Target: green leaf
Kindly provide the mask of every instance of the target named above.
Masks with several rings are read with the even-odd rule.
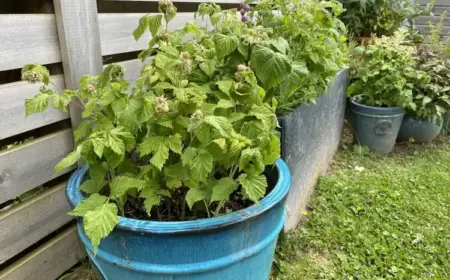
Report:
[[[27,98],[25,101],[26,113],[26,117],[34,113],[39,113],[44,111],[48,106],[51,94],[50,96],[48,93],[40,93],[31,98]]]
[[[224,35],[219,33],[220,34],[216,34],[213,36],[213,40],[215,45],[216,52],[218,59],[224,58],[225,57],[231,53],[236,49],[238,45],[238,41],[236,37],[231,35],[231,36]]]
[[[50,74],[47,68],[39,64],[35,63],[36,64],[27,64],[21,69],[22,80],[26,80],[31,83],[41,82],[45,84],[46,85],[48,85],[50,81]],[[29,76],[31,75],[32,77]]]
[[[108,145],[111,149],[113,151],[117,154],[124,154],[125,152],[125,145],[123,141],[114,134],[109,134],[108,139]]]
[[[193,205],[197,202],[202,200],[206,198],[206,193],[202,190],[199,188],[191,188],[186,194],[186,201],[190,209],[192,209]]]
[[[55,173],[59,173],[76,163],[81,157],[80,153],[78,151],[74,151],[70,153],[58,163],[55,167]]]
[[[231,88],[233,87],[234,81],[230,80],[223,80],[216,83],[221,91],[229,96]]]
[[[257,175],[261,174],[264,170],[265,166],[263,160],[262,155],[259,149],[257,148],[253,148],[251,149],[246,149],[241,152],[241,156],[239,162],[239,169],[244,171],[249,174],[253,174]]]
[[[83,217],[88,212],[93,210],[102,205],[107,201],[107,197],[94,193],[87,198],[83,200],[81,200],[79,204],[71,211],[67,214],[74,216],[79,216]]]
[[[101,180],[105,179],[106,174],[107,170],[102,164],[90,164],[89,167],[89,177],[94,180]]]
[[[424,106],[431,102],[432,100],[430,97],[426,96],[425,96],[422,101],[422,106]]]
[[[189,166],[194,158],[195,158],[198,152],[198,149],[193,147],[187,147],[181,157],[181,159],[184,167],[185,166]]]
[[[235,106],[232,101],[224,99],[220,99],[216,106],[216,108],[222,108],[226,109],[229,108],[233,108]]]
[[[206,123],[213,127],[224,137],[230,137],[233,130],[232,124],[231,123],[226,117],[218,116],[206,116],[204,119],[205,123]]]
[[[141,191],[140,196],[142,198],[144,198],[144,205],[146,209],[147,214],[150,216],[152,207],[160,204],[161,202],[161,196],[158,194],[156,189],[154,188],[145,188]]]
[[[100,191],[108,182],[105,180],[104,179],[98,180],[88,179],[90,180],[86,180],[80,187],[80,190],[88,194],[92,194],[100,192]]]
[[[208,60],[200,64],[200,69],[206,73],[209,77],[212,77],[213,74],[216,69],[216,64],[218,63],[214,60]]]
[[[67,112],[67,108],[71,100],[70,97],[64,94],[56,94],[52,96],[52,106],[57,109],[63,112]]]
[[[219,138],[212,141],[217,144],[221,149],[223,152],[227,152],[228,148],[227,147],[227,143],[225,138]]]
[[[83,120],[74,131],[74,133],[73,131],[75,143],[82,139],[86,137],[90,132],[92,128],[93,122],[92,120],[86,119],[87,120]]]
[[[84,229],[93,246],[94,254],[96,254],[101,240],[102,239],[107,236],[111,233],[115,226],[119,222],[119,218],[117,214],[118,210],[116,205],[112,203],[106,203],[85,214],[83,220]]]
[[[164,145],[164,141],[165,141],[163,136],[151,136],[147,138],[140,144],[139,143],[138,152],[140,153],[141,157],[152,153],[157,151],[158,148],[162,145]]]
[[[119,198],[123,196],[129,189],[133,189],[134,188],[138,190],[140,190],[144,188],[144,187],[148,185],[147,181],[135,178],[123,176],[116,176],[112,181],[110,185],[110,197],[115,198]]]
[[[165,145],[160,145],[158,149],[153,155],[150,161],[151,165],[152,164],[160,170],[161,170],[163,166],[169,157],[169,148]]]
[[[287,52],[289,49],[289,44],[283,37],[279,37],[275,40],[272,40],[271,43],[271,45],[277,49],[277,50],[283,54],[287,54]]]
[[[181,154],[182,142],[180,138],[176,136],[172,135],[169,136],[165,138],[165,143],[169,149],[178,154]]]
[[[260,199],[264,197],[266,191],[267,185],[267,180],[265,176],[263,175],[249,175],[244,173],[239,176],[238,180],[239,182],[242,186],[242,190],[245,196],[247,197],[254,202],[258,202]]]
[[[237,184],[231,177],[226,177],[217,181],[214,185],[212,191],[211,202],[217,201],[228,200],[230,196],[236,189],[238,185]]]
[[[199,149],[197,154],[192,160],[190,164],[190,168],[193,179],[197,180],[198,181],[205,181],[211,172],[213,167],[213,158],[211,154],[207,151],[203,149]]]
[[[99,137],[94,137],[89,140],[93,143],[92,144],[94,149],[94,151],[100,159],[103,155],[103,154],[106,142],[106,138],[101,136],[97,136]]]
[[[265,165],[271,165],[275,163],[276,161],[280,156],[280,140],[277,136],[272,134],[271,136],[270,134],[270,140],[268,144],[262,149],[263,160]]]
[[[258,78],[264,85],[266,89],[272,88],[282,82],[291,72],[292,68],[288,58],[284,55],[275,52],[269,48],[261,45],[256,45],[253,50],[251,54],[251,61],[252,69],[254,69],[255,73]]]
[[[157,34],[162,24],[162,15],[153,15],[151,16],[147,16],[148,18],[148,26],[151,33],[154,38]]]

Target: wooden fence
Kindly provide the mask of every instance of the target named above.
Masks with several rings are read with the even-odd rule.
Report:
[[[446,15],[444,19],[444,24],[442,28],[441,35],[444,40],[450,38],[450,0],[438,0],[432,11],[434,16],[422,16],[415,20],[415,26],[422,34],[427,35],[429,28],[429,22],[432,22],[434,24],[439,23],[441,15],[446,11],[447,11]],[[424,6],[430,1],[428,0],[416,0],[415,2],[420,4]]]
[[[144,2],[87,0],[48,0],[39,0],[46,3],[45,13],[0,14],[0,147],[30,137],[35,138],[23,144],[0,152],[0,280],[53,280],[78,263],[85,255],[77,237],[76,229],[73,219],[66,214],[70,209],[65,197],[65,183],[73,168],[55,176],[54,165],[73,149],[73,142],[71,125],[76,125],[80,118],[80,112],[71,107],[70,114],[52,110],[25,118],[24,100],[38,92],[38,86],[19,81],[20,77],[19,69],[26,63],[38,63],[50,66],[53,83],[59,88],[76,88],[80,77],[85,74],[98,74],[103,68],[103,61],[116,60],[146,48],[149,34],[136,42],[132,35],[140,17],[148,13],[157,12],[157,1]],[[179,13],[169,27],[175,29],[182,27],[186,21],[194,20],[194,12],[197,0],[182,0],[186,3],[176,3]],[[131,81],[137,79],[142,65],[138,59],[119,61],[126,70],[126,77]],[[236,6],[241,0],[223,0],[216,3]],[[22,201],[16,198],[29,191],[35,193]],[[98,7],[102,7],[115,13],[98,13]],[[139,13],[127,13],[124,6],[133,11],[139,10]]]

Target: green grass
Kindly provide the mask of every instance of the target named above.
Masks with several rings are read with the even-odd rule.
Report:
[[[296,231],[284,237],[277,251],[274,280],[341,279],[450,279],[450,138],[441,138],[436,144],[424,146],[414,145],[404,145],[391,155],[381,156],[366,152],[342,151],[337,154],[329,174],[321,176],[304,222]]]

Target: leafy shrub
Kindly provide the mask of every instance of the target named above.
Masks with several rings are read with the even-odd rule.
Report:
[[[284,81],[268,92],[277,98],[278,104],[277,114],[281,115],[292,111],[298,104],[310,102],[314,103],[319,95],[325,92],[329,83],[335,76],[338,70],[346,65],[346,30],[344,25],[337,17],[343,12],[342,5],[335,1],[323,1],[301,0],[288,1],[274,0],[262,0],[252,9],[252,15],[256,24],[273,29],[272,39],[280,41],[275,46],[287,54],[293,62],[293,70],[291,74],[284,77]],[[276,8],[277,12],[273,12]]]
[[[431,10],[436,2],[436,0],[431,1],[424,7],[409,0],[369,0],[365,1],[343,0],[339,0],[343,5],[345,11],[341,16],[342,21],[344,22],[348,29],[350,34],[357,37],[370,37],[374,35],[378,37],[385,36],[392,36],[396,30],[400,28],[402,24],[407,20],[412,27],[412,21],[419,16],[424,15],[429,15]]]
[[[168,32],[167,25],[177,12],[171,1],[166,0],[159,3],[160,15],[144,15],[134,33],[136,40],[149,30],[153,37],[149,45],[139,56],[144,60],[151,56],[150,63],[144,66],[135,86],[131,87],[124,79],[124,69],[117,64],[108,65],[99,76],[82,76],[78,91],[65,90],[59,94],[48,87],[50,74],[44,67],[34,64],[23,67],[22,77],[31,82],[43,82],[43,87],[35,97],[26,100],[26,115],[43,111],[49,105],[64,111],[70,101],[83,107],[83,120],[74,132],[76,148],[55,167],[57,173],[82,159],[89,164],[89,178],[79,188],[90,197],[81,202],[70,214],[83,217],[84,228],[96,251],[101,240],[111,232],[119,220],[118,214],[133,218],[163,220],[184,220],[214,216],[240,209],[262,198],[266,194],[267,181],[263,173],[266,166],[273,165],[279,156],[280,143],[276,133],[277,119],[275,113],[276,101],[268,97],[265,90],[278,85],[292,68],[284,54],[285,46],[280,47],[280,41],[269,38],[270,30],[257,26],[249,27],[236,16],[237,10],[223,11],[215,4],[200,4],[197,16],[209,16],[214,30],[210,32],[190,21],[180,30]],[[184,39],[194,36],[193,40],[181,44]],[[257,77],[265,87],[258,86]]]
[[[431,120],[435,117],[442,118],[444,113],[450,109],[450,99],[449,101],[450,85],[449,53],[450,48],[448,42],[443,42],[440,37],[445,14],[444,12],[439,23],[435,25],[430,22],[429,46],[420,46],[417,48],[416,63],[415,68],[426,73],[427,77],[421,80],[411,78],[410,83],[414,84],[413,95],[415,107],[409,113],[420,118]]]
[[[393,37],[388,37],[376,38],[373,44],[366,47],[356,47],[353,51],[353,57],[351,71],[351,84],[347,91],[348,95],[353,97],[359,103],[371,106],[380,107],[393,107],[397,106],[414,109],[412,89],[414,85],[408,82],[411,79],[423,80],[427,73],[414,69],[414,59],[412,55],[414,52],[414,47],[407,45],[405,38],[407,32],[401,31],[397,31]]]

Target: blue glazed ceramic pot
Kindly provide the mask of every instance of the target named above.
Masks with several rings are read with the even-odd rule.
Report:
[[[137,220],[123,217],[110,235],[101,241],[97,254],[94,256],[92,246],[84,232],[82,220],[78,219],[78,229],[79,235],[91,259],[106,280],[235,280],[264,280],[269,279],[271,267],[278,236],[283,227],[286,215],[284,205],[291,183],[291,175],[285,163],[280,158],[273,171],[275,186],[266,197],[261,200],[259,204],[222,216],[208,219],[178,222],[164,222]],[[68,182],[67,189],[67,197],[73,208],[84,198],[83,194],[79,191],[79,187],[88,175],[86,166],[75,171]]]

